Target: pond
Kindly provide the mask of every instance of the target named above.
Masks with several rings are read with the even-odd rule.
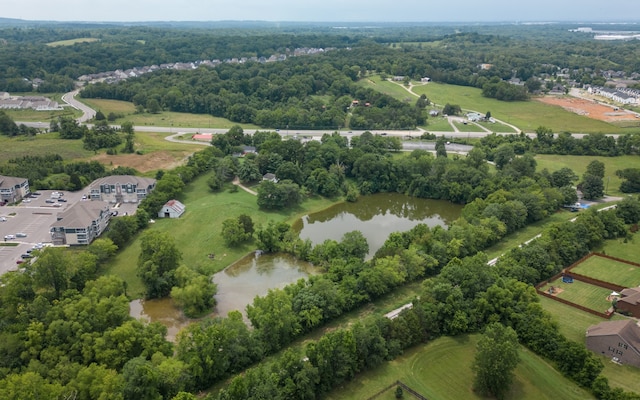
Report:
[[[293,225],[303,239],[309,238],[315,245],[327,239],[340,240],[345,233],[356,230],[362,232],[369,244],[369,258],[383,245],[390,232],[406,231],[421,223],[431,226],[446,226],[459,217],[462,207],[445,201],[419,199],[399,194],[386,193],[362,197],[355,203],[342,203],[321,212],[306,216]],[[266,254],[258,255],[251,253],[213,276],[213,280],[219,287],[216,295],[217,305],[214,312],[209,316],[226,316],[230,311],[239,310],[246,319],[245,305],[252,303],[255,297],[266,295],[269,289],[280,288],[317,272],[310,264],[296,259],[288,254]],[[170,299],[158,299],[154,300],[135,300],[130,303],[130,313],[133,317],[149,321],[158,321],[168,327],[168,340],[174,340],[179,330],[194,321],[184,316],[180,310],[175,307]]]
[[[306,216],[294,224],[294,228],[299,234],[302,239],[310,239],[314,245],[319,244],[328,239],[340,241],[345,233],[357,230],[361,232],[367,240],[369,247],[368,259],[383,245],[390,233],[407,231],[419,224],[424,223],[431,227],[438,225],[445,227],[459,217],[462,209],[462,205],[453,204],[447,201],[416,198],[396,193],[381,193],[373,195],[360,197],[357,202],[351,203],[346,202],[335,205],[323,211]]]
[[[288,254],[265,254],[257,256],[253,253],[244,257],[224,270],[214,274],[213,280],[218,286],[218,291],[216,295],[217,305],[214,312],[208,316],[213,317],[219,316],[224,317],[231,311],[237,310],[241,312],[247,322],[245,309],[247,304],[252,303],[255,297],[266,295],[269,289],[282,288],[289,284],[316,272],[310,264],[296,259]],[[130,302],[130,316],[149,322],[159,322],[166,326],[168,330],[167,339],[173,341],[180,330],[195,320],[185,317],[181,311],[175,307],[170,298],[143,300],[138,299]]]

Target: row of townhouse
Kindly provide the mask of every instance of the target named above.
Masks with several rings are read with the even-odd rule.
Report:
[[[586,89],[591,94],[599,95],[610,99],[613,101],[623,104],[628,104],[632,105],[636,104],[640,104],[640,94],[632,91],[625,92],[620,89],[614,89],[605,87],[595,86],[591,86]]]

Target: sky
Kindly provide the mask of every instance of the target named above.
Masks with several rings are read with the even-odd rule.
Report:
[[[640,21],[639,0],[532,0],[527,2],[520,0],[459,0],[451,2],[443,0],[245,0],[1,0],[0,17],[31,20],[66,21],[111,21],[115,22],[142,21],[210,21],[233,20],[347,22],[491,22],[514,21],[528,22],[567,21]]]

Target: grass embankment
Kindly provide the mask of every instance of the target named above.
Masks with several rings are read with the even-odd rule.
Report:
[[[471,369],[478,337],[477,335],[462,335],[457,337],[443,337],[425,345],[408,350],[404,355],[373,370],[360,374],[356,380],[335,389],[327,398],[332,399],[366,399],[398,379],[429,399],[481,399],[485,398],[475,394],[472,389],[474,375]],[[543,399],[547,398],[568,399],[586,399],[594,397],[564,377],[542,358],[521,347],[519,353],[521,360],[515,371],[515,379],[506,399]],[[409,394],[405,392],[405,398],[410,398]],[[393,389],[386,393],[393,394]]]
[[[592,256],[572,269],[571,271],[580,274],[596,279],[617,284],[626,287],[636,287],[640,281],[640,267],[638,267],[602,257]]]
[[[443,105],[447,103],[460,105],[463,110],[471,110],[483,113],[490,111],[493,117],[517,126],[525,132],[532,132],[541,125],[551,128],[555,132],[597,133],[619,134],[627,132],[627,130],[608,123],[569,112],[560,107],[544,104],[534,100],[518,102],[506,102],[481,96],[481,89],[471,87],[451,85],[438,83],[430,83],[426,85],[413,86],[413,91],[418,95],[425,94],[429,100],[439,105]]]
[[[52,121],[57,119],[62,116],[68,116],[75,119],[83,114],[79,111],[67,106],[62,110],[39,111],[31,109],[11,110],[3,110],[11,119],[17,123],[22,122],[41,122],[49,124]],[[60,95],[54,95],[34,94],[28,93],[23,95],[36,96],[43,96],[51,98],[64,106],[60,98]],[[16,96],[19,94],[11,94]]]
[[[390,96],[400,101],[415,104],[415,103],[419,96],[409,91],[409,87],[404,86],[403,83],[396,83],[381,79],[379,75],[375,75],[364,78],[358,81],[358,84],[364,87],[369,88]]]
[[[76,98],[96,110],[100,110],[106,117],[112,112],[117,115],[125,115],[110,123],[115,124],[120,124],[126,121],[130,121],[136,126],[151,126],[174,127],[175,133],[179,132],[179,128],[183,127],[198,128],[210,128],[229,129],[235,125],[239,125],[246,129],[258,129],[258,126],[250,124],[242,124],[236,123],[224,118],[220,118],[205,114],[197,114],[163,111],[156,114],[146,113],[137,114],[134,104],[129,102],[114,100],[96,99]]]
[[[580,178],[584,174],[589,163],[595,159],[605,164],[605,175],[603,180],[606,194],[614,196],[620,196],[625,195],[618,190],[622,180],[615,175],[615,171],[627,168],[640,168],[640,157],[631,155],[614,157],[586,156],[556,155],[539,154],[535,156],[537,164],[537,170],[547,169],[551,172],[567,167],[573,170]]]
[[[248,193],[241,189],[233,193],[226,190],[219,193],[212,193],[206,183],[210,175],[206,174],[196,179],[186,187],[179,199],[186,207],[186,212],[178,219],[159,219],[147,229],[168,232],[174,239],[183,256],[183,263],[193,269],[209,274],[219,271],[250,252],[256,249],[256,242],[251,242],[232,248],[227,247],[221,235],[223,221],[244,214],[251,216],[255,226],[266,225],[270,220],[291,222],[309,212],[326,208],[334,202],[317,197],[306,200],[301,206],[277,212],[266,212],[258,208],[256,196]],[[128,282],[129,294],[135,298],[143,293],[143,287],[135,271],[140,248],[140,237],[137,237],[110,262],[105,272],[116,274]],[[208,254],[214,254],[214,258],[210,259]]]
[[[431,117],[427,119],[427,124],[421,127],[422,128],[428,131],[441,132],[454,132],[453,128],[447,119],[443,117]]]

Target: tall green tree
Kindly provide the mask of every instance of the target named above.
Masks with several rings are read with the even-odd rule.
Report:
[[[498,399],[503,399],[508,391],[513,380],[514,374],[514,370],[519,362],[518,347],[518,340],[516,332],[510,327],[506,327],[498,323],[494,323],[487,326],[484,333],[478,341],[476,354],[473,365],[473,369],[476,375],[474,381],[474,389],[484,395],[490,395],[494,396]]]
[[[146,294],[148,298],[155,298],[167,296],[170,292],[172,287],[176,285],[175,271],[178,267],[182,256],[175,243],[174,239],[167,232],[149,231],[144,234],[141,239],[141,251],[138,260],[138,267],[137,272],[144,284],[146,289]]]

